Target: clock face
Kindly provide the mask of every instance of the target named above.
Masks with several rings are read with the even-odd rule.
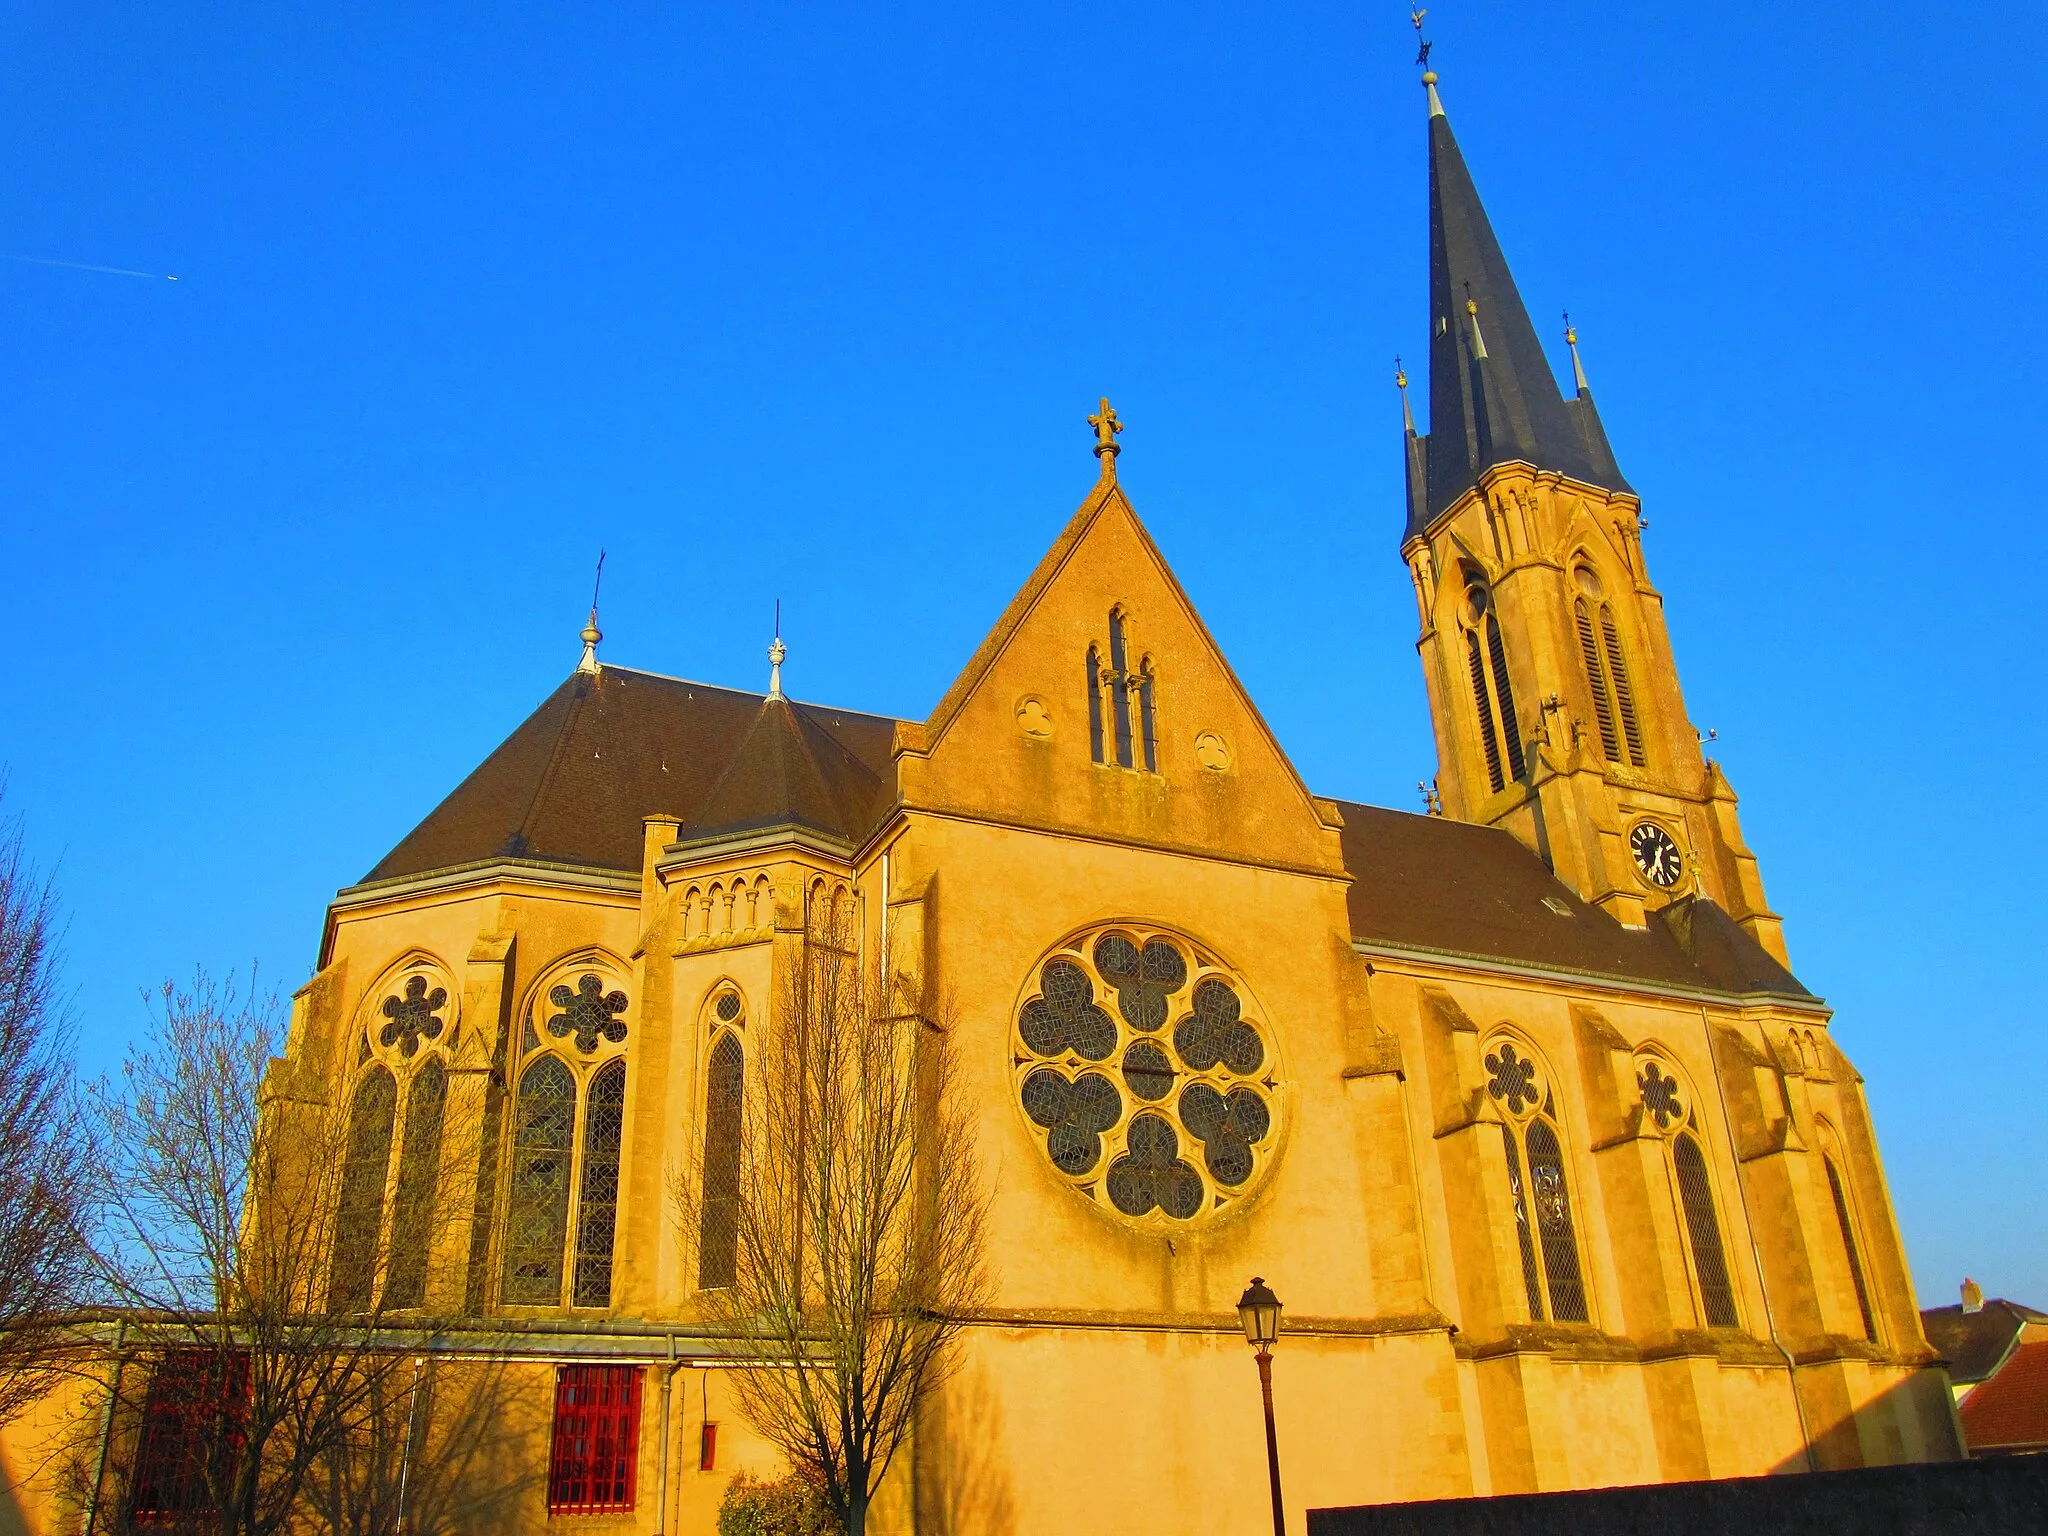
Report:
[[[1682,858],[1679,846],[1669,833],[1654,823],[1645,822],[1637,825],[1629,834],[1628,842],[1635,862],[1643,877],[1660,888],[1668,889],[1677,883],[1682,873]]]

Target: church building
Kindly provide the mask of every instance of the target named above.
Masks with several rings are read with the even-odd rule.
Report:
[[[778,974],[815,903],[849,904],[866,943],[909,954],[949,997],[988,1190],[990,1299],[891,1475],[890,1528],[934,1533],[1261,1529],[1270,1516],[1257,1380],[1234,1307],[1255,1274],[1286,1303],[1273,1381],[1290,1530],[1308,1508],[1868,1466],[1958,1455],[1949,1388],[1921,1324],[1860,1076],[1835,1041],[1829,1006],[1798,979],[1728,783],[1688,716],[1640,515],[1580,365],[1560,389],[1428,74],[1428,432],[1406,422],[1407,507],[1384,509],[1389,551],[1408,567],[1440,769],[1427,815],[1332,799],[1302,780],[1163,558],[1119,480],[1116,412],[1095,413],[1095,484],[926,719],[899,720],[785,695],[779,641],[766,693],[702,684],[600,660],[594,612],[579,666],[436,809],[332,903],[279,1067],[361,1116],[373,1211],[422,1197],[453,1203],[449,1226],[415,1262],[333,1267],[337,1286],[402,1285],[423,1320],[421,1351],[504,1362],[509,1425],[532,1479],[477,1528],[537,1530],[600,1515],[622,1530],[708,1534],[729,1477],[778,1470],[731,1400],[729,1361],[703,1312],[722,1260],[679,1240],[669,1181],[727,1145]],[[594,1474],[561,1448],[596,1411],[617,1464]]]

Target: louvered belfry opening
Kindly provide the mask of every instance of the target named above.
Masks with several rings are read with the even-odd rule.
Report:
[[[1679,1133],[1673,1144],[1672,1153],[1703,1310],[1709,1327],[1738,1327],[1733,1289],[1728,1271],[1705,1158],[1695,1137],[1688,1131]]]
[[[1587,600],[1582,597],[1574,601],[1574,617],[1586,675],[1592,697],[1596,725],[1605,758],[1613,762],[1622,762],[1622,747],[1616,724],[1614,703],[1596,633],[1593,616]]]
[[[1876,1343],[1877,1333],[1870,1296],[1845,1190],[1834,1160],[1824,1154],[1822,1159],[1852,1280],[1866,1339]]]
[[[1603,646],[1630,763],[1637,768],[1645,765],[1644,745],[1620,640],[1611,606],[1603,603],[1599,612]]]
[[[1466,568],[1465,631],[1469,675],[1478,722],[1480,744],[1490,789],[1497,794],[1510,781],[1519,781],[1525,777],[1526,763],[1514,700],[1511,671],[1503,632],[1494,609],[1489,588],[1476,568]]]

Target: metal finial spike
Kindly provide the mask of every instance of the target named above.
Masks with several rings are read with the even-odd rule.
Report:
[[[1120,451],[1115,439],[1125,428],[1107,397],[1100,397],[1099,413],[1087,417],[1088,424],[1096,430],[1097,442],[1092,451],[1101,462],[1101,474],[1104,479],[1115,479],[1115,460]]]
[[[1431,118],[1445,116],[1436,88],[1438,76],[1428,63],[1434,43],[1423,36],[1423,23],[1428,11],[1422,7],[1411,12],[1411,22],[1417,34],[1419,47],[1416,63],[1422,71],[1421,80],[1426,89],[1428,114]]]
[[[1569,311],[1562,313],[1565,326],[1565,338],[1571,355],[1575,380],[1575,387],[1580,394],[1590,394],[1590,387],[1578,353],[1576,331],[1570,320]]]
[[[588,619],[579,637],[584,645],[583,653],[576,670],[584,674],[595,674],[601,669],[596,654],[596,648],[603,636],[598,627],[598,606],[605,552],[601,548],[596,570],[591,608]]]
[[[1398,355],[1395,360],[1395,382],[1401,398],[1405,429],[1412,436],[1416,429],[1408,394],[1408,381],[1401,359]]]
[[[1467,294],[1466,312],[1469,320],[1474,356],[1477,360],[1484,360],[1488,357],[1479,320],[1479,310],[1475,300],[1471,296],[1469,283],[1465,285]]]

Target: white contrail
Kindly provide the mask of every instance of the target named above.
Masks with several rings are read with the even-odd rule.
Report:
[[[6,253],[0,253],[0,259],[81,271],[130,276],[152,280],[179,281],[175,274],[160,274],[151,272]]]

